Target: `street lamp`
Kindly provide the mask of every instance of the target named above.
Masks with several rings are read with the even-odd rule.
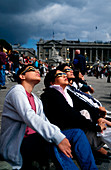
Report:
[[[69,48],[67,48],[67,60],[69,63],[70,60],[69,55],[70,51],[69,53]]]
[[[67,59],[69,59],[69,48],[67,48]]]

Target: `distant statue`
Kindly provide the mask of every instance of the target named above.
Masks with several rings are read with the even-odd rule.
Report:
[[[53,44],[51,57],[48,59],[48,61],[49,63],[54,65],[55,66],[59,65],[57,64],[61,62],[62,64],[64,61],[63,57],[59,56],[59,52],[55,49],[55,44]]]
[[[55,43],[52,48],[52,57],[57,56],[59,56],[59,52],[55,49]]]

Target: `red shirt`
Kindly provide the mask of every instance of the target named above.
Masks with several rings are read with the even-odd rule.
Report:
[[[33,95],[29,93],[26,91],[27,96],[30,104],[32,108],[35,112],[36,115],[36,108]],[[36,133],[36,131],[35,131],[29,127],[27,125],[26,129],[24,138],[25,137],[26,137],[31,134]]]

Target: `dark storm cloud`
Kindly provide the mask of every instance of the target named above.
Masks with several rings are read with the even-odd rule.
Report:
[[[96,33],[96,38],[106,41],[110,41],[111,31],[110,19],[111,9],[111,3],[109,0],[103,1],[105,0],[97,0],[99,1],[93,0],[56,0],[0,0],[0,39],[2,38],[13,44],[14,43],[19,43],[23,44],[27,42],[29,38],[38,39],[42,38],[47,39],[52,39],[54,30],[55,39],[64,39],[62,38],[70,39],[74,39],[89,40],[93,41]],[[98,29],[96,31],[95,28],[97,25]]]
[[[85,0],[84,1],[80,0],[55,0],[57,1],[53,0],[0,0],[0,13],[9,14],[15,14],[24,13],[28,13],[33,10],[39,10],[50,4],[58,3],[59,4],[67,4],[72,6],[79,7],[79,8],[85,5],[87,1]]]

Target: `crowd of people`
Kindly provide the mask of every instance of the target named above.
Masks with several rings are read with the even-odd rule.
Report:
[[[106,63],[108,64],[104,66],[104,64],[100,63],[95,63],[95,65],[93,66],[91,66],[91,68],[87,70],[87,75],[90,76],[95,76],[98,80],[99,78],[103,79],[103,77],[106,77],[107,78],[107,82],[110,83],[111,71],[111,62],[108,62],[110,63]]]
[[[103,147],[105,143],[111,150],[111,144],[109,139],[111,132],[110,128],[111,124],[110,116],[108,116],[109,111],[101,104],[101,102],[91,96],[94,91],[93,87],[89,86],[85,80],[84,75],[86,71],[85,58],[80,54],[80,50],[76,50],[76,59],[71,65],[64,63],[62,63],[56,67],[50,66],[50,67],[45,63],[43,63],[35,58],[32,61],[28,56],[27,58],[23,56],[19,57],[17,51],[7,55],[12,63],[7,65],[8,71],[14,70],[15,74],[15,80],[18,84],[14,85],[8,92],[5,99],[2,115],[0,142],[0,156],[10,164],[14,170],[33,170],[32,161],[39,161],[40,165],[47,165],[48,159],[52,160],[58,170],[61,169],[77,170],[78,168],[73,161],[73,158],[76,159],[79,165],[82,170],[94,170],[98,169],[95,162],[95,155],[102,156],[107,159],[111,159],[111,153]],[[35,86],[40,82],[42,76],[44,76],[44,82],[45,88],[39,99],[32,91]],[[13,54],[17,57],[18,65],[11,57]],[[6,65],[6,63],[1,63],[1,65]]]
[[[46,62],[42,62],[42,61],[37,59],[37,57],[32,57],[26,56],[23,54],[20,55],[19,52],[14,50],[14,51],[9,50],[8,52],[4,52],[3,49],[4,48],[0,46],[0,89],[5,89],[7,88],[5,84],[5,83],[7,79],[8,76],[11,80],[11,81],[15,81],[16,83],[17,79],[17,74],[18,70],[24,66],[25,65],[32,65],[36,68],[40,70],[40,73],[41,77],[46,75],[46,74],[48,70],[48,64]]]

